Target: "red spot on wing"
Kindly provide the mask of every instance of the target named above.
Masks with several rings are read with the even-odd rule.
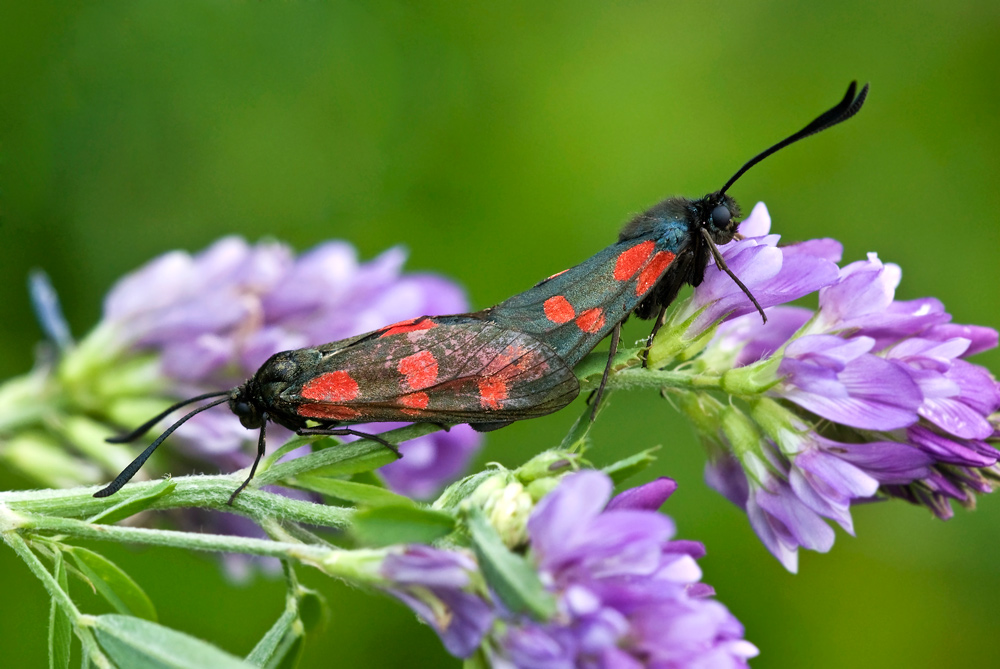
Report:
[[[575,311],[573,307],[565,297],[561,295],[557,295],[547,299],[543,306],[546,317],[552,322],[561,324],[572,320],[575,316]]]
[[[307,418],[311,418],[335,420],[348,420],[356,417],[361,414],[359,411],[349,407],[330,404],[302,404],[297,410],[299,415]]]
[[[387,327],[380,337],[381,338],[392,335],[431,329],[437,327],[437,323],[432,319],[425,316],[415,318],[401,321]]]
[[[425,409],[429,403],[429,397],[427,393],[422,392],[418,392],[402,396],[398,399],[398,403],[403,406],[413,409]]]
[[[424,350],[401,359],[396,369],[407,378],[404,379],[411,389],[417,390],[431,386],[438,380],[438,364],[436,359],[430,351]]]
[[[357,398],[359,394],[359,385],[346,371],[335,371],[323,374],[309,381],[303,386],[301,394],[303,398],[324,402],[345,402]]]
[[[661,277],[663,273],[675,258],[675,254],[665,251],[661,251],[656,254],[649,263],[642,271],[639,276],[636,287],[636,294],[639,296],[643,295],[651,289]]]
[[[501,401],[508,397],[507,379],[501,376],[488,376],[479,378],[477,382],[480,395],[480,402],[482,407],[489,409],[501,409]]]
[[[581,331],[589,333],[594,333],[600,330],[605,325],[605,317],[602,309],[596,307],[585,311],[577,317],[576,322]]]
[[[568,271],[568,269],[566,269],[552,275],[546,278],[548,279],[545,280],[550,280]]]
[[[618,256],[613,274],[614,278],[619,281],[625,281],[631,279],[645,263],[652,253],[656,243],[650,240],[646,240],[624,251]]]

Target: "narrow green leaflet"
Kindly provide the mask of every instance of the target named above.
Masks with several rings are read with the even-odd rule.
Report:
[[[169,493],[176,488],[176,483],[168,478],[163,480],[153,487],[141,493],[134,495],[90,518],[87,522],[96,523],[111,524],[132,516],[149,508],[157,498]]]
[[[91,582],[100,594],[120,613],[133,615],[153,621],[157,618],[154,606],[148,596],[131,577],[111,561],[99,554],[84,548],[75,546],[68,550],[79,569]]]
[[[278,482],[283,479],[297,476],[305,472],[321,476],[348,476],[356,473],[370,471],[396,460],[395,454],[381,444],[367,441],[358,441],[327,448],[284,462],[278,463],[260,475],[261,485]]]
[[[49,654],[49,669],[64,669],[68,668],[71,656],[72,630],[71,620],[53,598],[50,607],[48,644]],[[68,594],[68,581],[64,562],[63,553],[56,551],[55,558],[54,577],[60,588]]]
[[[369,507],[390,505],[411,506],[415,504],[408,498],[397,494],[378,486],[340,479],[305,474],[286,481],[288,485],[313,491],[349,502]]]
[[[293,669],[298,666],[300,660],[304,649],[304,644],[305,638],[301,635],[288,635],[283,640],[282,646],[279,650],[278,656],[279,660],[269,665],[269,669]]]
[[[363,545],[377,547],[407,543],[429,543],[452,532],[455,526],[455,520],[451,515],[440,511],[434,511],[409,504],[377,507],[360,511],[355,515],[351,533],[358,542]]]
[[[257,667],[271,667],[279,665],[295,644],[295,640],[301,640],[304,632],[296,608],[288,608],[265,634],[247,657],[246,662]]]
[[[656,460],[654,453],[660,448],[657,446],[640,452],[616,462],[603,468],[602,471],[609,475],[616,487],[628,479],[644,470]]]
[[[555,600],[542,584],[535,569],[525,558],[509,551],[496,531],[479,508],[470,506],[466,511],[466,520],[480,567],[487,582],[506,607],[514,613],[524,613],[540,620],[545,620],[555,613]]]
[[[118,667],[133,669],[249,669],[254,666],[202,640],[146,620],[115,614],[96,616],[94,623],[94,631],[101,648]]]

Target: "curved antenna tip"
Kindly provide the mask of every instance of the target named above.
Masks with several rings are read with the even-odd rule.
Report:
[[[870,86],[866,82],[859,92],[857,88],[857,80],[851,82],[844,97],[839,103],[816,118],[800,130],[762,152],[743,165],[726,183],[718,192],[723,195],[745,172],[768,156],[785,147],[800,140],[834,126],[854,116],[862,107],[867,98]]]

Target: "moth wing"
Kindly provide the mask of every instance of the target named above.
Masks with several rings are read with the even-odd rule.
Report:
[[[512,331],[475,317],[462,315],[423,319],[405,326],[391,326],[359,338],[343,348],[325,347],[318,375],[282,393],[282,400],[302,417],[345,422],[414,421],[451,423],[507,421],[546,415],[568,404],[579,393],[579,383],[569,366],[550,347],[525,333]]]
[[[595,347],[617,324],[622,322],[663,283],[673,284],[677,269],[674,265],[677,254],[684,255],[676,236],[667,236],[650,232],[611,245],[578,265],[541,282],[532,288],[480,313],[484,317],[506,327],[533,335],[550,345],[571,367]]]

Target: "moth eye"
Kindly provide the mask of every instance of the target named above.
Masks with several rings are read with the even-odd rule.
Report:
[[[711,219],[714,225],[721,228],[724,228],[728,226],[731,220],[731,213],[725,205],[719,205],[712,210]]]
[[[244,401],[236,401],[233,406],[233,411],[239,416],[245,416],[251,413],[251,407],[249,403]]]

